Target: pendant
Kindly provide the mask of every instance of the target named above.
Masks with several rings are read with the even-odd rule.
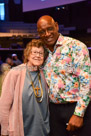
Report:
[[[39,91],[41,89],[37,86],[36,85],[35,92],[36,90],[36,95],[39,96]]]

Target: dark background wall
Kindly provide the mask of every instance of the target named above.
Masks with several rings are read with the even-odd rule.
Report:
[[[30,12],[24,12],[23,14],[22,4],[22,0],[20,0],[20,4],[19,2],[18,4],[13,1],[15,0],[9,0],[7,5],[7,3],[6,2],[6,7],[8,7],[8,15],[7,15],[9,19],[9,21],[22,21],[30,23],[36,23],[39,17],[46,14],[50,15],[60,24],[64,24],[66,26],[75,26],[79,29],[85,29],[89,27],[91,27],[91,0],[87,0],[85,1],[72,4],[60,6],[46,9],[38,10]],[[60,8],[60,10],[57,9]]]
[[[11,21],[23,21],[23,17],[22,6],[22,0],[20,2],[19,4],[18,2],[18,4],[13,1],[15,0],[9,0],[8,5],[6,7],[8,6],[8,14],[9,18],[8,16],[10,22]]]
[[[29,22],[36,23],[39,17],[45,14],[49,14],[50,15],[57,21],[58,21],[59,24],[64,24],[66,26],[76,26],[79,30],[81,27],[81,29],[83,28],[84,29],[88,27],[91,27],[91,2],[89,1],[83,1],[85,2],[80,2],[72,4],[61,6],[59,6],[60,10],[57,9],[57,7],[55,7],[47,9],[40,10],[29,12],[27,12],[23,13],[23,19],[25,22]]]

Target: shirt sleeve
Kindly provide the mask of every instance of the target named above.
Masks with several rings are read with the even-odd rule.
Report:
[[[90,101],[90,97],[91,91],[90,86],[91,70],[91,66],[89,54],[87,47],[82,43],[81,43],[80,47],[79,45],[77,46],[74,45],[73,54],[72,58],[73,56],[74,75],[75,73],[79,78],[79,90],[80,90],[78,94],[76,95],[78,95],[78,99],[74,113],[75,115],[83,117],[87,107]]]
[[[0,118],[1,130],[1,134],[4,135],[8,135],[9,123],[9,115],[10,111],[13,101],[14,90],[15,82],[14,74],[12,70],[10,70],[6,76],[4,81],[3,84],[2,88],[2,92],[0,100]]]

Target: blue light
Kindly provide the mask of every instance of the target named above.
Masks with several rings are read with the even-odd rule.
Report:
[[[4,3],[0,3],[0,20],[5,20],[5,4]]]

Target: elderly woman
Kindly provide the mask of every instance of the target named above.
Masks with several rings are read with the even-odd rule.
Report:
[[[24,64],[22,64],[16,67],[11,69],[7,75],[4,81],[3,85],[1,98],[0,103],[0,114],[1,132],[1,136],[8,136],[6,135],[13,136],[48,136],[49,134],[50,129],[49,126],[49,119],[48,100],[48,96],[47,87],[42,70],[39,69],[42,64],[43,64],[44,58],[44,47],[42,41],[37,39],[30,42],[29,42],[25,50],[24,51]]]

